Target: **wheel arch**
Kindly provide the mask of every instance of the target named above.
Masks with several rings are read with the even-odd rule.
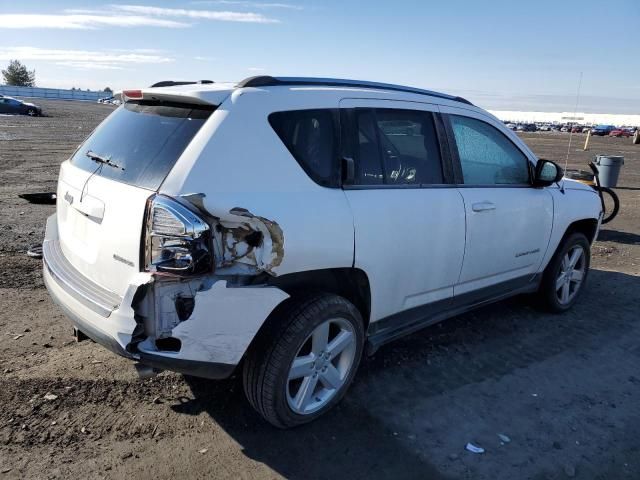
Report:
[[[598,229],[598,220],[594,218],[584,218],[586,219],[577,220],[571,223],[567,228],[561,240],[560,244],[562,244],[562,241],[570,235],[576,232],[584,234],[591,245],[595,241]]]
[[[598,218],[590,217],[588,213],[583,212],[583,214],[573,218],[565,223],[560,219],[554,220],[554,225],[548,247],[540,267],[539,272],[544,272],[549,265],[554,255],[563,244],[567,237],[576,232],[581,233],[586,237],[590,245],[595,241],[598,231]]]
[[[310,292],[325,293],[331,293],[342,297],[354,304],[359,311],[364,321],[364,328],[368,327],[371,309],[371,291],[368,277],[364,271],[358,268],[330,268],[292,273],[270,278],[268,284],[279,288],[294,298]]]
[[[322,293],[334,294],[342,297],[351,302],[359,312],[363,320],[363,328],[366,333],[370,321],[371,303],[371,293],[369,279],[363,270],[356,268],[333,268],[327,269],[312,270],[287,274],[276,277],[269,277],[265,283],[270,286],[276,287],[289,294],[289,298],[280,303],[270,314],[256,333],[245,352],[243,359],[254,347],[264,335],[268,335],[273,332],[277,322],[283,312],[287,311],[294,302],[298,302],[301,298],[315,296]]]

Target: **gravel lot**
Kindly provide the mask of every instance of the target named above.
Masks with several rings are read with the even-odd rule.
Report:
[[[70,325],[48,297],[41,279],[40,262],[24,255],[28,245],[42,241],[45,219],[55,208],[33,205],[17,197],[17,193],[55,190],[58,166],[113,108],[96,104],[37,100],[49,116],[41,118],[0,116],[0,373],[0,478],[300,478],[487,479],[640,478],[640,247],[640,147],[627,139],[593,137],[590,152],[582,152],[583,135],[574,135],[570,166],[583,166],[594,153],[624,154],[626,161],[618,191],[622,203],[620,216],[605,227],[593,249],[592,271],[586,293],[573,311],[562,316],[540,313],[524,298],[516,298],[450,320],[386,346],[365,362],[349,395],[335,411],[314,424],[290,431],[278,431],[263,423],[247,404],[237,379],[214,383],[167,372],[147,381],[138,380],[130,363],[89,342],[73,343]],[[564,163],[569,134],[539,133],[522,135],[538,155]],[[487,449],[481,456],[463,450],[468,441]],[[497,434],[508,435],[510,442],[501,441]]]

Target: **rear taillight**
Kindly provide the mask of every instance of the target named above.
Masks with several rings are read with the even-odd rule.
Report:
[[[145,262],[145,270],[155,272],[163,272],[183,275],[196,274],[210,272],[213,264],[212,258],[210,226],[192,211],[176,201],[167,197],[156,195],[150,199],[146,219],[144,250]]]
[[[124,96],[123,101],[130,100],[139,100],[143,99],[143,94],[141,90],[123,90],[122,92],[123,98]]]

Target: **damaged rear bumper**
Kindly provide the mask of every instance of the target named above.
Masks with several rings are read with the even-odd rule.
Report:
[[[184,282],[168,281],[145,272],[138,272],[133,275],[123,297],[107,291],[79,273],[65,258],[59,246],[56,217],[48,218],[43,251],[43,278],[49,293],[55,303],[60,306],[75,327],[97,343],[117,354],[158,369],[165,369],[200,377],[219,379],[230,376],[256,334],[273,309],[288,297],[286,293],[274,287],[232,287],[227,285],[227,281],[211,275],[198,280]],[[175,298],[184,294],[185,289],[194,293],[194,308],[188,319],[176,320]],[[163,351],[155,341],[167,335],[177,339],[182,343],[179,351]]]
[[[93,340],[117,354],[133,359],[138,359],[137,355],[127,350],[127,344],[129,346],[136,323],[132,314],[131,318],[119,308],[112,311],[108,317],[103,317],[80,301],[60,280],[55,271],[47,262],[45,257],[43,272],[44,283],[53,301],[60,307],[76,328]]]
[[[130,285],[124,298],[99,286],[79,273],[66,259],[59,246],[57,223],[55,215],[48,218],[43,246],[43,279],[50,296],[77,328],[97,343],[120,355],[134,359],[138,357],[127,349],[136,326],[133,309],[129,306],[139,285],[143,284],[149,280],[149,275],[140,274],[137,285]]]

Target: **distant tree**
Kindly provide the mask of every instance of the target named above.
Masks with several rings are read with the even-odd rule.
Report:
[[[104,90],[104,92],[112,94],[113,92],[113,90],[109,87],[105,87]]]
[[[35,70],[29,71],[25,65],[18,60],[10,60],[8,67],[4,70],[1,71],[4,78],[4,82],[8,85],[15,86],[20,86],[31,87],[35,86]]]
[[[76,89],[76,87],[72,87],[71,90],[71,91],[75,91]]]

